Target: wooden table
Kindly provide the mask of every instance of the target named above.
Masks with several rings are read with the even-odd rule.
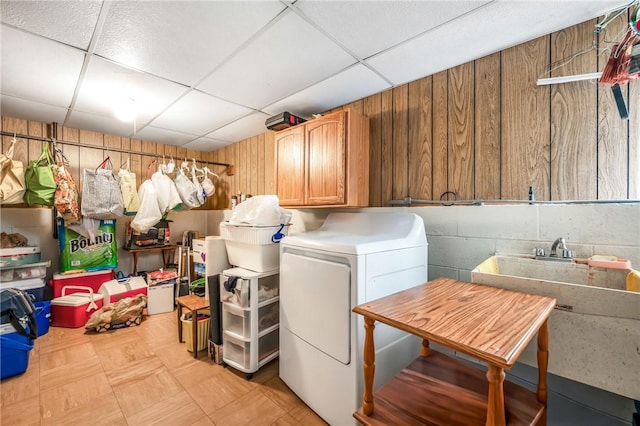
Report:
[[[484,425],[489,426],[546,424],[548,345],[547,320],[555,305],[556,299],[443,278],[439,278],[428,283],[354,307],[353,311],[364,316],[365,327],[364,356],[364,377],[365,387],[362,406],[353,416],[364,425],[412,424],[447,425]],[[423,338],[419,357],[373,394],[375,363],[374,332],[375,320]],[[537,392],[533,392],[505,380],[504,370],[510,369],[536,333],[538,334],[538,377]],[[428,348],[431,341],[480,360],[487,363],[486,379],[483,371],[453,357],[448,356]]]
[[[137,266],[138,258],[139,254],[144,253],[148,253],[161,252],[163,259],[163,265],[166,269],[171,262],[174,251],[179,247],[176,245],[166,245],[168,246],[157,247],[143,248],[139,248],[123,249],[125,250],[133,255],[133,270],[132,275],[137,275]]]
[[[178,322],[178,334],[179,342],[183,342],[182,333],[182,324],[181,320],[183,309],[186,309],[192,313],[192,328],[193,354],[194,358],[197,358],[198,346],[198,323],[197,319],[199,310],[210,309],[210,302],[203,297],[192,294],[189,295],[176,297]]]

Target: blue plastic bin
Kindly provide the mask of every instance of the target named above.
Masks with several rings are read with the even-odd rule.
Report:
[[[46,334],[49,330],[51,314],[51,301],[42,301],[38,302],[34,302],[36,309],[36,313],[35,315],[37,324],[38,332],[38,337]]]
[[[9,324],[3,324],[0,328],[0,380],[21,374],[27,370],[29,359],[29,353],[34,345],[34,341],[20,334],[15,331],[7,332],[11,330],[16,330]]]

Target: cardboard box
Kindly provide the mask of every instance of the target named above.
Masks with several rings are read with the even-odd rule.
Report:
[[[98,229],[94,241],[86,238],[70,228],[64,226],[64,220],[58,216],[58,237],[60,253],[60,271],[65,272],[75,270],[93,271],[114,268],[118,266],[117,257],[117,248],[115,232],[115,220],[100,220]]]

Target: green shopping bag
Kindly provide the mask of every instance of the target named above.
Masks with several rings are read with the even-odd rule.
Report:
[[[25,172],[25,181],[26,187],[25,200],[29,206],[36,204],[49,206],[53,206],[54,202],[54,197],[56,189],[56,184],[52,167],[53,161],[50,151],[50,143],[46,141],[42,143],[42,153],[38,159],[30,161]]]

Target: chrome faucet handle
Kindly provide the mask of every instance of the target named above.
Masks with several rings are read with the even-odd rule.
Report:
[[[544,248],[542,248],[536,247],[534,250],[534,255],[537,257],[543,257],[545,256],[545,252]]]
[[[571,250],[567,249],[563,249],[562,252],[562,257],[566,259],[569,259],[573,257],[573,253]]]

